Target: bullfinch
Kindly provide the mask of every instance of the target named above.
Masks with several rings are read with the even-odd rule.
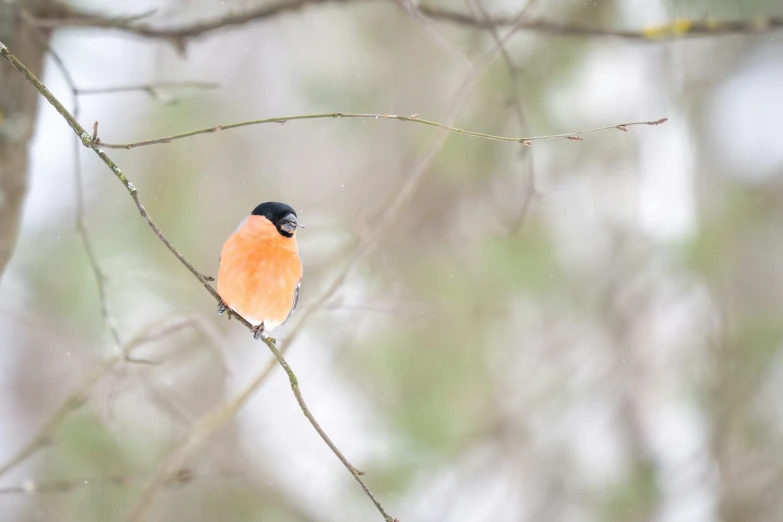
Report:
[[[267,202],[259,205],[239,225],[224,243],[220,256],[217,283],[217,292],[221,299],[218,305],[218,314],[222,314],[227,309],[237,313],[253,325],[254,338],[259,339],[267,332],[286,322],[296,308],[303,271],[303,262],[296,243],[296,229],[305,227],[297,223],[297,214],[293,208],[283,203]]]

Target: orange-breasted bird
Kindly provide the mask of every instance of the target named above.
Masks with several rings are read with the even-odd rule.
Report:
[[[267,202],[259,205],[239,225],[224,243],[221,253],[217,281],[217,292],[222,301],[218,304],[218,314],[225,312],[227,308],[237,313],[253,325],[254,338],[259,339],[265,333],[286,322],[296,307],[304,265],[296,243],[296,228],[305,228],[298,223],[296,211],[285,203]]]

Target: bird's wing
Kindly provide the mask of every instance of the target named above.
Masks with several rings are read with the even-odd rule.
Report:
[[[286,323],[296,308],[298,303],[299,293],[300,288],[301,284],[301,277],[295,289],[294,294],[294,298],[292,307],[282,324]],[[303,267],[303,259],[300,251],[299,253],[300,262],[301,262]]]

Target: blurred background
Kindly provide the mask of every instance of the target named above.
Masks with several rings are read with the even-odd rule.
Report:
[[[448,9],[479,20],[502,15],[595,29],[577,36],[499,27],[496,33],[427,15],[412,2],[370,2],[324,2],[180,41],[92,27],[63,27],[44,34],[80,90],[153,84],[153,89],[81,95],[79,120],[108,143],[125,143],[238,121],[326,111],[413,115],[499,136],[538,136],[668,117],[668,123],[586,134],[583,141],[534,141],[530,147],[451,134],[420,124],[378,119],[327,119],[252,126],[131,150],[108,150],[166,235],[201,272],[215,276],[222,242],[257,203],[276,199],[294,206],[306,227],[297,238],[306,265],[298,310],[274,335],[296,373],[312,412],[391,515],[403,521],[783,521],[783,406],[778,398],[783,389],[783,140],[783,33],[771,31],[654,41],[600,35],[601,31],[637,31],[681,20],[747,20],[753,27],[783,12],[775,0],[602,0],[598,1],[422,0],[422,6]],[[383,520],[368,498],[303,416],[279,366],[264,374],[272,355],[246,329],[215,314],[215,302],[151,232],[121,185],[89,149],[75,157],[74,135],[52,107],[41,103],[34,123],[20,229],[0,285],[0,521],[324,521]],[[273,5],[262,1],[68,3],[105,17],[145,14],[136,23],[158,28],[183,27]],[[83,175],[84,221],[105,290],[106,322],[96,278],[77,228],[76,159]],[[38,50],[42,79],[69,109],[74,107],[69,85],[52,56]],[[112,328],[125,349],[157,365],[123,362]],[[161,85],[196,81],[217,86]],[[3,61],[4,79],[17,74]]]

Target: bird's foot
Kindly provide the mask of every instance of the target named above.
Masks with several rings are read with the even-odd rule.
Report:
[[[233,312],[223,301],[221,298],[218,303],[217,310],[218,315],[223,315],[221,314],[226,313],[229,320],[232,318]]]
[[[264,335],[264,326],[263,321],[262,323],[252,328],[251,332],[252,331],[254,335],[254,340],[258,340],[265,336]]]

